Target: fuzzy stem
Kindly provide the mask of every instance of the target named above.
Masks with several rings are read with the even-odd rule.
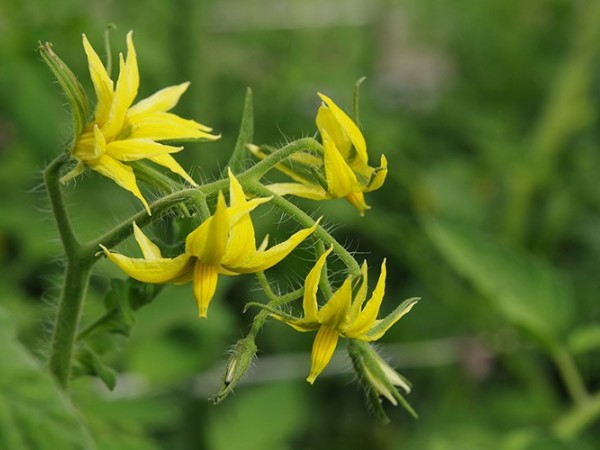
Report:
[[[579,371],[571,355],[564,346],[557,344],[551,350],[552,357],[559,371],[567,389],[571,397],[575,404],[580,406],[586,403],[589,399],[589,394]]]
[[[574,437],[579,434],[582,430],[589,426],[600,418],[600,391],[591,397],[584,403],[578,405],[561,417],[554,425],[553,429],[556,434],[563,439],[569,439]]]
[[[261,196],[272,196],[271,202],[279,209],[293,219],[302,226],[307,227],[313,226],[315,222],[312,218],[299,208],[280,196],[274,194],[258,182],[254,181],[244,185],[248,192]],[[354,257],[325,230],[322,226],[318,226],[313,235],[322,241],[327,245],[333,245],[335,253],[346,266],[353,276],[361,276],[360,268]]]

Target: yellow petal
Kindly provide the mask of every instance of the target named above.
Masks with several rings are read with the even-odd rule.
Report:
[[[322,308],[318,311],[317,316],[318,322],[336,329],[342,326],[347,318],[349,313],[352,298],[351,277],[348,276],[340,288],[336,291]]]
[[[387,160],[385,156],[381,154],[380,167],[376,171],[374,176],[372,178],[369,183],[364,190],[366,192],[374,191],[380,188],[383,184],[386,178],[388,172],[387,165]]]
[[[98,160],[88,163],[89,167],[116,182],[120,186],[134,194],[143,204],[148,214],[152,215],[148,204],[142,195],[136,183],[136,180],[132,168],[122,163],[107,155],[103,155]]]
[[[186,252],[198,258],[203,264],[219,266],[225,253],[230,226],[229,217],[223,194],[219,192],[215,213],[187,236],[186,241]]]
[[[193,288],[199,312],[199,316],[203,318],[207,317],[207,310],[216,290],[218,278],[218,267],[197,261],[194,269]]]
[[[166,154],[162,154],[146,157],[151,161],[162,166],[167,168],[180,176],[193,186],[197,187],[198,185],[190,176],[177,162],[170,154],[164,153]]]
[[[133,101],[137,95],[139,84],[139,76],[136,53],[132,38],[131,30],[127,35],[127,58],[125,62],[122,55],[119,55],[120,71],[116,86],[112,104],[106,123],[102,127],[102,131],[106,135],[107,139],[112,140],[120,132],[123,127],[128,108],[132,105]]]
[[[338,122],[331,109],[323,104],[319,107],[316,119],[317,127],[321,136],[326,133],[333,141],[345,160],[349,163],[358,157],[358,155],[351,142],[348,135]]]
[[[246,260],[237,262],[235,265],[223,264],[226,269],[239,273],[254,273],[265,270],[273,266],[282,260],[308,236],[316,229],[320,221],[320,218],[314,225],[308,228],[298,231],[285,241],[274,246],[263,252],[258,251],[248,257]]]
[[[149,260],[141,258],[130,258],[117,253],[111,252],[105,247],[100,246],[108,258],[129,276],[139,281],[150,283],[168,283],[185,275],[191,268],[191,258],[187,255],[183,254],[175,258],[158,258]]]
[[[381,266],[381,272],[376,286],[371,297],[364,308],[352,322],[342,329],[343,335],[352,338],[359,338],[366,334],[373,326],[377,318],[385,292],[386,268],[386,261],[385,258]]]
[[[213,135],[208,133],[211,129],[195,121],[182,118],[174,114],[165,112],[154,112],[156,113],[139,114],[129,117],[128,121],[131,127],[130,138],[146,138],[159,141],[166,140],[199,139],[216,140],[220,138],[220,135]]]
[[[333,142],[327,134],[323,132],[324,159],[325,171],[328,190],[328,195],[332,198],[339,198],[344,197],[353,192],[360,191],[361,187],[358,182],[355,174],[347,164]]]
[[[361,273],[360,286],[356,294],[352,303],[350,312],[349,321],[350,322],[354,321],[359,314],[362,308],[362,306],[366,298],[368,286],[368,269],[367,262],[368,261],[364,260],[361,266]]]
[[[308,185],[296,183],[276,183],[265,186],[273,193],[280,196],[289,195],[293,195],[314,200],[324,200],[328,198],[326,193],[323,188],[317,185]]]
[[[128,117],[141,113],[164,112],[171,110],[178,102],[183,93],[186,91],[190,84],[189,81],[181,84],[167,87],[156,92],[155,94],[140,101],[128,109]]]
[[[234,266],[241,261],[243,261],[256,252],[256,244],[253,224],[249,212],[243,214],[234,222],[232,220],[226,252],[223,258],[222,263],[228,266]],[[231,208],[235,208],[239,207],[244,208],[247,203],[245,194],[239,182],[229,168],[228,170],[230,185],[230,200]]]
[[[363,192],[358,191],[356,192],[352,192],[345,196],[344,198],[352,205],[358,210],[360,215],[363,216],[366,210],[371,208],[365,201]]]
[[[330,361],[336,348],[339,337],[338,332],[334,329],[326,326],[322,326],[317,333],[313,346],[311,356],[311,369],[307,381],[311,384],[313,384],[317,376],[323,371]]]
[[[96,107],[94,117],[94,122],[102,124],[106,121],[112,102],[114,92],[113,87],[113,82],[110,78],[104,66],[99,57],[89,42],[85,34],[83,34],[83,43],[85,52],[87,56],[90,75],[93,84],[97,99]]]
[[[342,128],[343,128],[358,154],[359,158],[366,163],[368,162],[368,157],[366,147],[366,143],[361,132],[353,120],[328,97],[322,93],[318,93],[319,96],[331,111],[336,120]]]
[[[317,293],[319,283],[324,265],[325,265],[326,259],[333,249],[331,245],[318,259],[313,267],[305,279],[304,287],[303,303],[304,317],[306,320],[318,322],[317,315],[318,310]]]
[[[134,221],[133,223],[134,237],[140,248],[143,254],[145,259],[150,260],[157,259],[161,259],[162,257],[159,247],[154,244],[142,231]]]
[[[106,153],[110,156],[121,161],[134,161],[160,155],[173,153],[181,151],[184,147],[178,147],[161,144],[148,139],[126,139],[124,140],[115,140],[107,144],[106,149]]]

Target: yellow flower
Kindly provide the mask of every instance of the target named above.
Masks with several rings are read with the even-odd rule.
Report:
[[[367,292],[367,266],[365,261],[361,267],[362,281],[353,300],[352,289],[352,277],[348,276],[340,287],[331,297],[324,306],[319,309],[317,301],[317,293],[320,276],[327,256],[334,247],[330,247],[318,260],[306,278],[304,288],[303,305],[304,317],[299,319],[280,312],[271,311],[274,317],[283,321],[298,331],[305,331],[318,330],[312,349],[311,368],[307,381],[312,384],[329,362],[335,350],[340,336],[361,341],[375,341],[382,337],[389,328],[410,311],[418,299],[411,299],[404,302],[385,318],[377,320],[377,316],[385,293],[386,261],[382,263],[380,276],[371,297],[364,306]]]
[[[182,177],[191,184],[197,186],[195,182],[175,160],[170,154],[181,150],[184,148],[158,143],[164,140],[199,139],[217,140],[220,136],[209,134],[211,129],[192,120],[187,120],[169,112],[189,86],[189,82],[165,88],[131,106],[137,95],[139,84],[139,77],[136,54],[132,39],[132,31],[127,36],[127,59],[120,53],[119,58],[120,67],[118,79],[115,86],[101,60],[83,34],[83,44],[88,59],[89,71],[97,98],[97,102],[93,119],[77,139],[71,155],[79,162],[74,169],[63,177],[64,182],[80,174],[86,166],[113,180],[120,186],[134,194],[143,204],[149,215],[150,210],[137,185],[133,169],[123,162],[146,159],[163,166]]]
[[[267,249],[267,238],[257,249],[252,221],[249,213],[259,205],[270,200],[270,198],[259,198],[247,200],[240,183],[229,170],[230,188],[230,206],[227,207],[223,194],[219,193],[215,213],[187,236],[184,253],[174,258],[163,258],[158,247],[147,238],[134,223],[134,236],[143,254],[144,258],[131,258],[112,252],[101,246],[108,258],[130,276],[142,282],[183,284],[193,279],[193,288],[200,317],[206,317],[209,304],[215,293],[219,274],[230,275],[253,273],[266,270],[279,262],[317,228],[319,221],[311,227],[298,231],[287,240]]]
[[[359,128],[346,113],[342,110],[328,97],[323,94],[318,93],[323,102],[318,111],[316,122],[323,141],[323,159],[315,163],[315,157],[306,153],[295,154],[292,158],[292,162],[310,165],[316,168],[323,168],[325,177],[322,183],[317,183],[306,177],[283,165],[277,165],[278,169],[285,173],[296,181],[291,183],[277,183],[268,186],[271,191],[279,195],[290,194],[306,198],[318,200],[341,198],[345,198],[363,215],[365,210],[369,208],[365,201],[363,193],[372,191],[380,188],[384,182],[387,174],[387,160],[382,154],[379,169],[368,166],[368,156],[365,140]],[[266,156],[257,147],[251,145],[250,150],[261,159]]]

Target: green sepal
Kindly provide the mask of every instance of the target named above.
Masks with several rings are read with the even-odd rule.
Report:
[[[420,299],[419,297],[414,297],[408,299],[404,301],[389,314],[384,318],[375,323],[377,324],[371,328],[367,334],[370,336],[376,336],[382,331],[388,328],[407,312],[407,310],[413,307]]]
[[[254,136],[254,122],[253,99],[253,94],[251,88],[247,87],[240,126],[237,140],[232,154],[223,172],[222,176],[226,176],[226,170],[228,166],[234,174],[242,172],[245,168],[245,161],[247,157],[246,152],[246,145],[252,143]]]
[[[88,98],[82,86],[73,73],[63,61],[56,55],[52,49],[52,44],[47,42],[43,44],[39,41],[38,50],[42,58],[53,73],[60,85],[68,101],[71,111],[73,123],[74,142],[79,135],[83,132],[89,115],[89,103]]]
[[[362,127],[359,118],[359,93],[361,84],[366,80],[365,75],[357,80],[354,86],[353,95],[353,109],[354,121],[360,129]]]

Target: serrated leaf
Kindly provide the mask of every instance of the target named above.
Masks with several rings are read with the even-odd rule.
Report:
[[[84,450],[96,448],[87,431],[78,418],[78,414],[53,379],[50,374],[43,370],[38,363],[9,333],[2,331],[0,335],[0,414],[0,448],[14,450]]]
[[[426,219],[424,223],[427,234],[452,268],[468,279],[479,291],[491,300],[491,304],[508,322],[525,329],[547,344],[555,343],[558,335],[565,332],[571,324],[573,313],[573,301],[570,286],[560,273],[542,259],[509,246],[499,241],[495,236],[485,234],[479,230],[453,225],[432,219]]]

